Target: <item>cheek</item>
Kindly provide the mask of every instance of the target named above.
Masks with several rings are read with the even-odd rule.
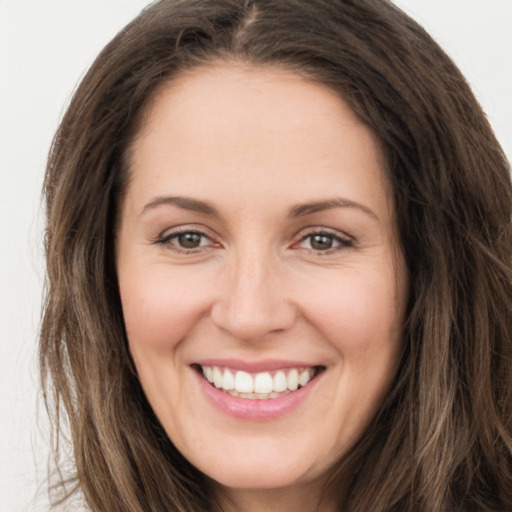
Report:
[[[150,405],[166,429],[174,430],[175,426],[173,415],[168,413],[181,408],[183,373],[182,355],[183,341],[197,325],[203,315],[205,298],[198,293],[201,289],[192,276],[180,277],[180,273],[171,272],[167,266],[153,266],[149,264],[130,271],[125,267],[119,276],[119,286],[130,353],[136,366],[138,376]],[[169,394],[168,389],[174,390]]]
[[[393,275],[380,272],[350,273],[340,272],[338,276],[333,277],[327,286],[321,287],[317,283],[317,289],[310,289],[309,297],[303,300],[309,305],[303,309],[309,316],[309,320],[319,328],[332,345],[345,355],[364,357],[366,354],[378,351],[388,350],[399,343],[404,315],[402,301],[397,298],[397,284]]]
[[[163,272],[157,272],[138,275],[133,274],[119,279],[120,292],[126,329],[131,350],[149,350],[159,353],[164,353],[175,347],[198,321],[204,310],[207,299],[201,292],[201,288],[193,276],[173,275],[167,275]]]

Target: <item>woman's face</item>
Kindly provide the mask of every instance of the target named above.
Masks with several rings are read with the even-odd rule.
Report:
[[[149,402],[173,443],[192,464],[227,489],[280,489],[322,481],[333,466],[360,437],[381,404],[398,366],[407,289],[405,271],[397,243],[393,208],[376,139],[332,90],[285,71],[224,64],[200,69],[179,77],[155,98],[131,154],[131,179],[123,204],[117,244],[117,270],[130,351]]]

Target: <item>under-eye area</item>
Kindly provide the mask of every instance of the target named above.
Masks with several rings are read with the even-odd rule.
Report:
[[[264,400],[278,398],[306,386],[316,377],[325,370],[324,366],[299,367],[254,373],[217,366],[212,366],[193,364],[192,368],[196,371],[214,387],[233,396],[248,399]]]

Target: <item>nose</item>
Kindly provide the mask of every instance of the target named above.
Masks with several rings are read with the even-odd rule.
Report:
[[[223,275],[223,281],[218,298],[212,306],[211,317],[215,325],[237,339],[245,341],[259,341],[269,334],[287,330],[294,324],[296,316],[296,309],[286,295],[284,278],[277,265],[264,255],[253,254],[238,257],[234,264],[229,265],[227,271]]]

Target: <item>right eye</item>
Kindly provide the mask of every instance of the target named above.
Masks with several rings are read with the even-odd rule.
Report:
[[[194,253],[203,248],[214,245],[214,242],[206,235],[200,231],[192,230],[184,230],[175,232],[177,231],[162,236],[155,241],[156,244],[164,246],[174,251],[181,253]]]
[[[304,249],[309,251],[313,254],[322,255],[331,255],[350,248],[354,245],[353,239],[339,232],[333,232],[324,228],[318,228],[303,235],[297,243],[295,243],[293,247],[297,249]]]
[[[181,233],[172,237],[169,242],[173,241],[176,244],[181,248],[188,249],[194,249],[206,244],[208,239],[203,234],[195,232],[184,232],[186,233]]]

